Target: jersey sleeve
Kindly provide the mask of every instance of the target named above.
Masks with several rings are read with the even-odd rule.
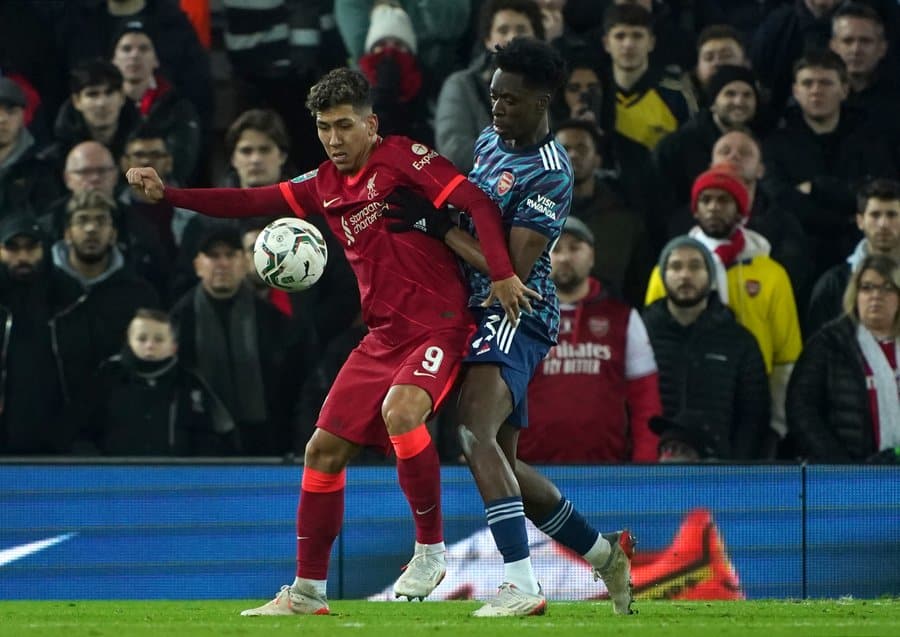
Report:
[[[285,201],[297,217],[303,218],[318,211],[317,200],[315,196],[315,180],[319,169],[315,169],[286,181],[279,183],[278,187]]]
[[[442,156],[435,150],[425,145],[404,137],[391,137],[392,157],[395,166],[409,185],[429,198],[434,206],[439,208],[445,203],[455,188],[466,179],[451,162]]]
[[[441,208],[446,202],[466,211],[472,218],[478,234],[480,246],[488,265],[491,281],[498,281],[514,276],[514,271],[509,256],[501,216],[494,203],[464,176],[445,158],[426,146],[405,138],[399,137],[392,140],[396,153],[397,166],[404,177],[409,180],[411,187],[421,192],[430,199],[435,207]]]
[[[571,204],[572,182],[571,176],[562,170],[544,172],[528,184],[512,218],[512,225],[526,227],[548,237],[554,237],[561,231]]]
[[[644,324],[636,310],[632,309],[629,315],[627,327],[625,353],[625,378],[630,381],[657,372],[657,367],[653,350]]]

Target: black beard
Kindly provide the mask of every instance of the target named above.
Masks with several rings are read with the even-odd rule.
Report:
[[[104,259],[108,257],[110,251],[108,250],[104,252],[95,254],[83,253],[73,246],[72,248],[77,259],[85,264],[92,265],[100,262]]]
[[[701,289],[695,296],[684,298],[675,297],[670,290],[666,289],[667,297],[675,306],[682,308],[691,308],[703,302],[708,296],[710,292],[710,288]]]
[[[577,289],[586,279],[588,277],[578,278],[573,276],[561,281],[553,281],[558,291],[565,293],[570,293]]]

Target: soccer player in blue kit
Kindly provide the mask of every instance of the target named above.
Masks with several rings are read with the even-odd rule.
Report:
[[[526,514],[541,531],[584,557],[594,568],[594,576],[604,580],[616,613],[631,614],[630,563],[634,542],[628,530],[600,535],[549,480],[515,457],[519,430],[527,425],[526,389],[535,369],[556,341],[559,324],[559,310],[554,286],[550,278],[550,250],[560,234],[573,197],[573,177],[567,154],[550,133],[548,110],[552,95],[565,79],[565,64],[559,55],[549,44],[530,38],[517,38],[495,52],[496,69],[490,85],[493,124],[483,131],[476,142],[474,167],[468,177],[496,202],[507,230],[510,256],[516,274],[542,296],[512,322],[490,295],[490,281],[469,216],[460,215],[460,228],[453,228],[447,214],[409,192],[394,195],[400,207],[385,214],[400,220],[393,225],[395,231],[418,230],[444,240],[465,262],[471,294],[469,304],[479,325],[470,345],[459,400],[459,436],[466,459],[484,501],[487,522],[504,561],[504,579],[496,597],[473,613],[479,617],[542,615],[547,605],[531,564],[525,522]]]

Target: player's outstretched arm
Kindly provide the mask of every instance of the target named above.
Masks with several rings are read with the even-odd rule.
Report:
[[[138,193],[145,199],[153,203],[161,201],[164,197],[164,185],[160,177],[155,169],[151,167],[138,167],[130,168],[126,173],[126,179],[132,189]]]
[[[177,188],[165,187],[156,170],[149,167],[130,168],[126,173],[126,178],[131,187],[154,204],[164,199],[171,204],[209,216],[227,218],[235,218],[281,214],[295,214],[302,216],[303,211],[294,210],[286,200],[281,187],[288,183],[254,188]]]

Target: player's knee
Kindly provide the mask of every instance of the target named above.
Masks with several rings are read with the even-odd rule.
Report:
[[[335,449],[330,449],[319,441],[314,435],[309,441],[305,447],[304,460],[304,465],[326,473],[337,473],[346,466],[346,459],[343,454],[337,453]]]
[[[390,435],[397,435],[411,431],[421,424],[424,418],[424,414],[420,413],[420,410],[398,401],[386,401],[382,406],[382,416]]]

